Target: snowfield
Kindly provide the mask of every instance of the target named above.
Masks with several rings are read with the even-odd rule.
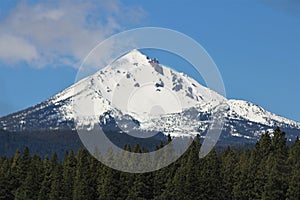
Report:
[[[300,123],[276,115],[258,106],[246,101],[238,100],[229,100],[199,83],[185,74],[176,71],[161,64],[155,59],[150,59],[137,50],[133,50],[106,67],[92,75],[81,80],[58,94],[35,106],[7,116],[0,119],[0,128],[5,130],[16,131],[35,129],[86,128],[92,129],[97,124],[104,126],[112,120],[104,120],[114,118],[120,128],[126,130],[130,120],[135,121],[134,130],[158,131],[175,136],[182,136],[200,134],[204,133],[210,126],[210,121],[218,106],[223,106],[220,114],[226,120],[224,131],[228,137],[254,139],[258,137],[264,132],[277,126],[300,131]]]

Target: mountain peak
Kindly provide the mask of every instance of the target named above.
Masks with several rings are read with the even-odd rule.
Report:
[[[113,62],[112,64],[108,65],[106,69],[104,67],[104,71],[107,70],[122,70],[122,69],[127,71],[141,65],[147,65],[149,61],[148,60],[146,55],[142,54],[139,50],[135,49],[133,49],[120,57]],[[102,69],[101,71],[103,71]]]
[[[143,62],[147,61],[147,56],[143,54],[138,50],[136,49],[134,49],[132,50],[126,54],[124,55],[119,59],[118,60],[122,59],[126,59],[130,62],[139,62],[143,61]]]
[[[138,49],[134,49],[132,50],[128,53],[126,54],[142,54],[143,55]]]
[[[223,132],[224,138],[232,138],[249,139],[256,141],[257,137],[267,130],[280,126],[289,133],[289,139],[299,135],[300,123],[285,119],[267,111],[260,107],[249,102],[238,100],[230,100],[203,86],[189,76],[160,64],[156,58],[150,59],[138,50],[133,49],[116,60],[105,68],[71,86],[55,96],[33,107],[5,117],[0,118],[0,129],[9,131],[44,130],[56,130],[69,128],[75,129],[74,116],[79,115],[83,120],[75,126],[93,128],[96,123],[102,126],[110,125],[106,119],[117,119],[127,126],[128,120],[136,120],[139,131],[160,131],[173,136],[194,135],[199,133],[203,135],[210,125],[215,106],[224,102],[230,106],[223,114],[228,123],[226,123]],[[74,109],[74,101],[78,104],[80,109]]]

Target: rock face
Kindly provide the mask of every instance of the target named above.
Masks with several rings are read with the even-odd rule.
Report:
[[[300,134],[300,123],[278,116],[260,107],[249,102],[238,100],[229,100],[215,92],[203,86],[193,79],[186,75],[178,72],[160,64],[157,59],[149,59],[138,51],[133,50],[102,70],[78,82],[56,95],[37,105],[16,113],[0,118],[0,129],[10,132],[15,132],[43,130],[73,130],[80,127],[91,128],[97,123],[104,127],[118,127],[125,130],[130,124],[134,125],[135,130],[143,132],[156,131],[174,136],[182,136],[199,134],[204,136],[210,124],[211,118],[217,106],[223,105],[222,116],[226,121],[220,139],[229,142],[237,141],[242,142],[248,141],[252,142],[257,140],[261,134],[278,126],[287,132],[287,138],[292,140]],[[74,109],[74,102],[83,102],[93,102],[93,110],[83,109]],[[74,124],[74,116],[78,116],[78,113],[84,113],[85,119]]]

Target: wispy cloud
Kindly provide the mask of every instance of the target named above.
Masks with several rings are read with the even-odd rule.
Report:
[[[19,3],[10,11],[8,15],[0,20],[0,60],[8,65],[14,65],[23,62],[35,67],[56,66],[70,66],[78,67],[78,62],[97,44],[110,35],[134,24],[138,23],[145,15],[144,10],[138,6],[130,6],[126,5],[120,1],[102,0],[85,1],[77,0],[69,0],[65,1],[44,1],[33,4],[23,1]]]

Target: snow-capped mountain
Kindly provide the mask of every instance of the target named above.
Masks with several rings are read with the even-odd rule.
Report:
[[[17,132],[28,130],[53,130],[81,128],[92,128],[97,123],[104,127],[118,127],[122,130],[126,130],[130,127],[138,131],[157,131],[175,136],[200,134],[204,135],[210,124],[212,116],[219,105],[223,105],[222,115],[226,122],[222,134],[222,138],[232,140],[239,139],[255,141],[264,132],[279,126],[287,132],[287,136],[291,139],[300,134],[300,123],[278,116],[260,107],[249,102],[238,100],[229,100],[215,92],[203,86],[189,76],[162,65],[155,59],[150,59],[137,50],[133,50],[120,58],[107,67],[80,81],[56,95],[37,105],[22,111],[0,118],[0,129]]]

